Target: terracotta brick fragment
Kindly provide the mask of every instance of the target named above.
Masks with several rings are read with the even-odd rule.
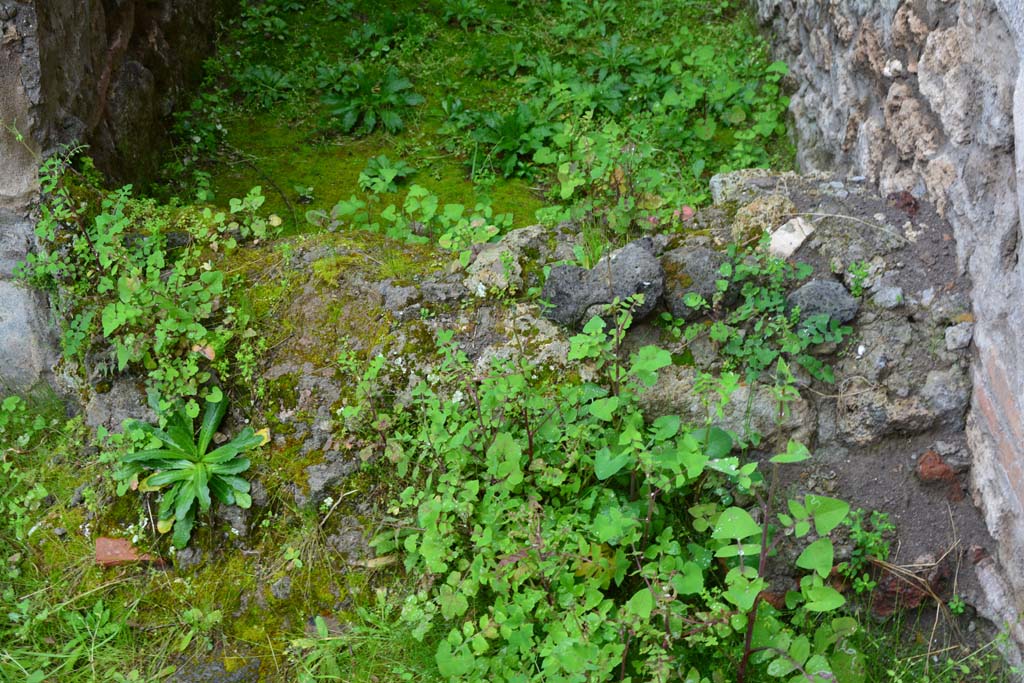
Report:
[[[101,566],[109,567],[135,563],[152,563],[162,567],[165,563],[161,558],[146,554],[140,554],[134,546],[126,539],[103,537],[97,537],[95,545],[95,562]]]

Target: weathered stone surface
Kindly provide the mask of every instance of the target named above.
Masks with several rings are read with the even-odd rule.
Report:
[[[967,322],[948,327],[945,331],[945,343],[948,351],[962,350],[968,347],[973,337],[973,324]]]
[[[717,426],[734,432],[742,438],[748,438],[755,432],[763,437],[766,446],[785,447],[786,440],[792,438],[806,443],[817,427],[814,413],[805,399],[799,398],[789,404],[787,413],[780,418],[778,401],[770,386],[758,383],[752,386],[744,384],[739,386],[724,409],[721,417],[714,420]],[[640,394],[639,401],[648,420],[670,414],[679,415],[686,423],[700,425],[707,419],[707,410],[695,388],[697,371],[691,367],[671,366],[659,371],[659,379],[656,385]]]
[[[0,129],[0,207],[19,207],[28,203],[36,191],[38,183],[36,170],[37,164],[38,143],[31,137],[33,110],[38,92],[38,46],[35,39],[34,12],[26,3],[0,2],[0,122],[4,122]],[[24,137],[20,141],[15,130]]]
[[[330,493],[332,489],[358,469],[358,462],[350,457],[345,457],[336,452],[330,451],[325,454],[325,459],[323,463],[306,467],[308,493],[297,491],[293,492],[298,505],[319,505]]]
[[[634,318],[638,320],[650,313],[658,304],[664,290],[664,277],[661,265],[653,253],[653,243],[648,239],[642,239],[631,243],[603,258],[590,271],[575,265],[552,267],[540,297],[552,305],[545,312],[545,316],[565,326],[576,327],[585,322],[584,318],[593,307],[612,303],[616,299],[623,300],[637,293],[644,294],[644,303],[634,311]]]
[[[468,268],[468,274],[463,283],[469,292],[478,296],[484,296],[489,292],[497,292],[520,291],[523,287],[523,260],[529,258],[535,263],[545,261],[550,254],[548,235],[544,227],[540,225],[534,225],[511,231],[495,244],[484,245]]]
[[[765,192],[756,184],[757,180],[767,178],[770,174],[766,169],[745,169],[725,174],[716,174],[710,179],[709,186],[713,201],[716,205],[733,202],[742,205],[749,203]]]
[[[28,289],[20,284],[0,279],[0,390],[13,391],[25,391],[40,381],[49,379],[55,358],[55,342],[46,314],[45,299],[39,294]]]
[[[244,657],[234,656],[228,657],[221,651],[188,658],[182,663],[174,674],[174,683],[256,683],[264,679],[260,672],[261,660],[257,657]],[[231,660],[230,667],[227,663]]]
[[[1024,292],[1024,265],[1019,261],[1024,194],[1016,191],[1024,176],[1024,6],[1014,0],[946,0],[939,2],[888,0],[879,3],[825,0],[755,0],[760,20],[775,31],[776,55],[788,62],[797,90],[791,99],[800,168],[861,175],[885,194],[904,191],[931,201],[953,227],[960,270],[971,275],[975,326],[973,341],[980,362],[974,373],[975,390],[968,430],[976,461],[973,471],[974,498],[984,508],[990,530],[1001,544],[999,556],[1017,595],[992,588],[991,599],[1004,603],[988,611],[1001,615],[1017,613],[1024,600],[1024,569],[1017,560],[1024,552],[1024,481],[1024,440],[1011,432],[1024,406],[1024,309],[1019,303]],[[930,298],[907,288],[907,299],[924,303],[942,290],[934,289]],[[957,335],[950,347],[959,347],[966,335]],[[1024,645],[1024,631],[1017,638]]]
[[[721,278],[720,269],[727,259],[723,253],[701,247],[680,247],[662,255],[661,262],[665,275],[665,285],[664,300],[666,308],[677,318],[688,321],[698,318],[701,313],[685,304],[684,299],[688,293],[696,293],[709,303],[716,291],[716,281]]]
[[[30,90],[35,118],[31,133],[43,150],[51,150],[58,144],[76,141],[87,142],[98,167],[119,180],[136,182],[154,173],[160,157],[151,152],[159,148],[167,135],[166,119],[198,80],[214,34],[216,15],[225,3],[220,0],[159,0],[155,2],[103,2],[99,0],[55,0],[24,9],[33,21],[32,39],[38,47],[38,57],[28,67],[34,87]]]
[[[94,393],[86,403],[84,412],[86,423],[92,427],[101,426],[111,431],[118,431],[125,420],[136,419],[152,423],[156,423],[157,417],[148,404],[142,383],[130,378],[120,378],[112,382],[108,391],[101,393]]]
[[[787,302],[789,306],[794,308],[799,307],[802,319],[824,313],[841,324],[851,321],[856,315],[860,304],[850,294],[842,284],[832,280],[815,279],[808,282],[788,296]]]
[[[731,235],[732,241],[742,244],[748,244],[757,241],[765,231],[772,232],[790,219],[796,212],[796,208],[792,201],[785,195],[776,193],[761,195],[738,209],[732,224]]]

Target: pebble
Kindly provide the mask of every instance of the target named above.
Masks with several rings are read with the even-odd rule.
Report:
[[[883,286],[876,292],[872,298],[872,302],[879,307],[886,309],[893,309],[898,307],[904,303],[904,293],[901,287],[895,286]]]
[[[964,322],[946,328],[945,333],[945,343],[947,351],[954,351],[966,349],[970,344],[973,337],[973,324]]]

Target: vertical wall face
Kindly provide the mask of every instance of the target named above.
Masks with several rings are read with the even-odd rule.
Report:
[[[44,298],[13,281],[12,270],[33,246],[33,224],[28,212],[38,197],[38,167],[41,156],[54,152],[62,143],[85,142],[98,167],[117,181],[137,183],[153,176],[161,160],[157,152],[166,140],[171,112],[182,103],[200,75],[202,62],[211,47],[217,10],[231,0],[0,0],[0,392],[23,390],[49,375],[55,356],[55,345]]]
[[[39,86],[37,27],[35,12],[29,3],[0,1],[0,396],[9,390],[25,390],[42,378],[46,378],[54,359],[54,341],[49,328],[45,298],[13,281],[13,269],[23,259],[33,243],[33,222],[27,218],[25,210],[35,197],[38,189],[37,169],[40,144],[33,132],[38,131],[37,105],[40,93]]]
[[[904,190],[931,201],[955,228],[960,266],[972,276],[976,353],[973,402],[968,437],[974,453],[973,480],[976,498],[1000,547],[1003,567],[1016,590],[1017,611],[1024,611],[1024,469],[1024,273],[1017,189],[1024,158],[1024,88],[1018,87],[1019,46],[1024,46],[1024,11],[1016,0],[755,0],[760,20],[775,34],[777,54],[790,65],[798,89],[791,102],[801,167],[807,170],[831,170],[866,176],[884,194]]]

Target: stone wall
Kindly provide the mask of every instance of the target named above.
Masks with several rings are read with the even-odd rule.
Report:
[[[32,246],[33,228],[30,213],[38,191],[37,169],[40,159],[65,143],[86,143],[98,167],[118,182],[141,182],[154,174],[160,161],[158,151],[166,140],[170,114],[200,77],[202,62],[211,47],[218,10],[229,0],[0,0],[0,390],[23,389],[47,375],[54,359],[54,346],[44,300],[12,281],[11,271]]]
[[[777,56],[790,64],[795,91],[791,105],[801,170],[826,170],[864,177],[884,194],[907,192],[933,203],[954,228],[959,267],[971,277],[975,324],[972,410],[967,424],[973,454],[972,478],[975,499],[1000,547],[1000,560],[1011,586],[1017,614],[1024,612],[1024,469],[1024,265],[1020,262],[1021,234],[1019,185],[1024,166],[1024,91],[1018,46],[1024,48],[1024,9],[1014,0],[755,0],[759,20],[774,33]]]

